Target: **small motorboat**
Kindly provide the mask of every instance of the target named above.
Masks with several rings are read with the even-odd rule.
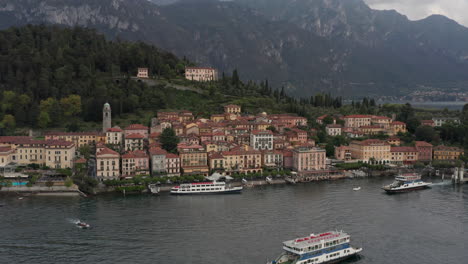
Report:
[[[23,197],[19,197],[18,200],[23,200],[25,198]]]
[[[160,188],[155,184],[149,184],[148,187],[151,193],[152,194],[156,195],[160,193]]]
[[[248,182],[244,177],[242,180],[243,185],[244,184],[248,184]]]
[[[83,229],[86,229],[90,228],[90,225],[84,222],[80,221],[79,220],[76,224],[77,226]]]
[[[286,183],[291,184],[296,184],[297,183],[296,179],[295,179],[291,177],[286,177],[285,179]]]
[[[269,184],[273,183],[272,182],[272,178],[270,177],[266,177],[266,182]]]
[[[352,191],[357,191],[361,190],[361,187],[356,187],[352,189],[354,190]]]

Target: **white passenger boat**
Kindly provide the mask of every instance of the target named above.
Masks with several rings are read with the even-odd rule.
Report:
[[[394,182],[391,184],[385,186],[381,188],[386,191],[387,193],[391,193],[406,192],[428,188],[433,184],[430,182],[426,182],[422,181],[420,176],[417,174],[403,174],[405,175],[400,175],[396,177]]]
[[[269,264],[307,264],[311,263],[315,264],[320,263],[337,263],[357,255],[358,253],[362,251],[362,248],[354,248],[350,246],[350,235],[343,232],[333,231],[316,235],[312,234],[309,236],[283,242],[284,253],[280,255],[277,259],[268,263]]]
[[[218,182],[214,181],[212,182],[205,182],[195,183],[183,184],[179,186],[176,186],[171,189],[171,194],[179,195],[192,194],[219,194],[240,193],[244,187],[232,187],[224,182]]]

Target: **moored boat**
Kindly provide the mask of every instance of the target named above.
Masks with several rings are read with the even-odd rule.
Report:
[[[312,234],[309,236],[283,242],[283,246],[284,252],[275,260],[268,263],[269,264],[285,264],[328,263],[336,263],[355,256],[362,251],[362,248],[354,248],[350,246],[350,237],[347,233],[335,231],[332,231],[316,235]]]
[[[171,194],[179,195],[194,194],[221,194],[240,193],[243,188],[242,186],[236,187],[232,187],[224,182],[218,182],[215,181],[211,182],[203,182],[195,183],[183,184],[179,186],[176,186],[171,189]]]
[[[431,182],[426,182],[422,181],[420,175],[416,174],[404,174],[396,177],[394,182],[392,184],[382,187],[382,189],[386,191],[388,193],[393,193],[406,192],[423,189],[429,188],[432,184]]]
[[[160,188],[155,184],[149,184],[148,186],[148,190],[149,189],[151,194],[155,194],[155,195],[160,193]]]

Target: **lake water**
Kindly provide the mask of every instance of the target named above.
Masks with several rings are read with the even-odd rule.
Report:
[[[241,195],[209,196],[186,196],[176,197],[166,194],[156,197],[145,195],[128,196],[108,195],[93,198],[51,197],[27,197],[22,200],[12,197],[0,198],[0,237],[0,263],[126,263],[263,264],[280,254],[282,241],[305,235],[332,230],[343,230],[351,234],[352,244],[364,248],[361,259],[354,262],[380,264],[389,263],[416,264],[465,263],[468,258],[468,194],[468,186],[453,186],[449,184],[439,184],[428,190],[396,195],[386,195],[379,188],[386,183],[391,182],[391,178],[377,179],[360,179],[281,186],[268,186],[245,190]],[[92,229],[84,230],[77,228],[73,223],[77,218],[92,224]],[[363,187],[360,191],[352,191],[357,186]]]

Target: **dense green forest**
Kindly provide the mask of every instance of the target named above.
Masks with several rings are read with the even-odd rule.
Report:
[[[120,113],[131,112],[141,103],[135,98],[146,98],[135,82],[126,81],[118,83],[113,79],[134,75],[138,67],[146,66],[152,70],[151,74],[171,78],[181,75],[187,62],[147,44],[107,40],[93,30],[80,28],[63,28],[55,26],[27,26],[19,28],[13,28],[0,32],[0,98],[2,106],[0,119],[5,127],[14,125],[18,126],[41,127],[60,126],[63,122],[78,119],[89,121],[101,121],[101,106],[108,100],[119,106]],[[152,102],[141,102],[144,105]]]
[[[322,128],[312,121],[322,114],[335,115],[360,114],[389,115],[396,114],[397,120],[407,123],[410,133],[404,136],[405,141],[410,142],[415,139],[424,139],[437,144],[441,142],[468,147],[468,106],[461,112],[416,110],[409,105],[377,105],[373,99],[364,98],[362,101],[344,105],[343,98],[321,93],[307,98],[295,98],[287,95],[282,87],[274,88],[267,80],[259,81],[241,81],[241,72],[236,70],[228,74],[222,73],[219,81],[203,83],[193,82],[183,79],[185,65],[195,65],[185,59],[180,59],[153,46],[138,42],[110,41],[93,30],[81,28],[67,28],[55,26],[27,26],[19,28],[13,28],[0,32],[0,134],[14,134],[16,128],[65,128],[70,131],[86,130],[91,128],[98,129],[102,118],[102,106],[106,101],[112,105],[113,123],[122,126],[136,122],[148,124],[157,111],[164,109],[173,110],[184,109],[192,111],[199,116],[207,117],[211,114],[222,112],[222,105],[232,103],[241,105],[244,112],[251,113],[267,112],[272,113],[295,113],[308,118],[312,127]],[[436,130],[420,127],[420,120],[429,119],[434,115],[461,116],[463,121],[462,125],[449,124]],[[140,82],[129,77],[136,75],[137,67],[149,67],[152,82]],[[332,144],[323,134],[319,133],[317,142]],[[343,142],[332,142],[336,145]]]

